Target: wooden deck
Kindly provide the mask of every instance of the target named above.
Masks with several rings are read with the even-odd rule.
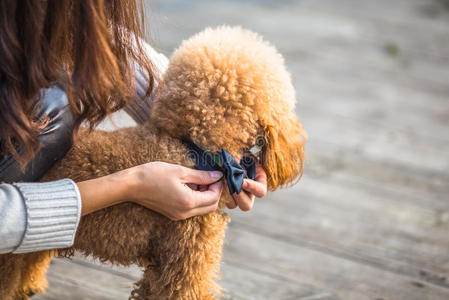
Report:
[[[449,2],[441,0],[337,0],[283,1],[251,0],[214,1],[160,0],[151,2],[151,25],[154,44],[168,54],[184,39],[210,25],[237,24],[257,31],[274,43],[285,56],[297,89],[299,102],[297,111],[309,134],[306,171],[300,183],[293,188],[280,191],[258,200],[252,212],[231,211],[232,219],[225,248],[221,283],[230,299],[280,299],[325,300],[337,299],[430,300],[449,299]],[[57,259],[51,266],[49,276],[51,286],[46,294],[34,299],[127,299],[132,284],[141,272],[136,268],[113,268],[79,258],[71,260]],[[127,118],[121,118],[118,123],[128,124]]]

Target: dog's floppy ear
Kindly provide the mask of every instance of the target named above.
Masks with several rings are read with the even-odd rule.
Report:
[[[273,191],[279,187],[299,180],[303,172],[305,156],[304,149],[304,145],[307,140],[307,135],[297,118],[292,112],[271,123],[264,125],[265,142],[261,159],[262,165],[267,175],[268,185],[268,189]]]

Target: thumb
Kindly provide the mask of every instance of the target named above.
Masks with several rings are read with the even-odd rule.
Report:
[[[186,171],[186,174],[183,179],[186,183],[190,183],[200,185],[208,185],[214,183],[218,181],[223,177],[223,173],[219,171],[202,171],[188,168],[188,171]]]

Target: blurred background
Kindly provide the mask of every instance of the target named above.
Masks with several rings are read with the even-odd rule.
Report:
[[[220,284],[224,287],[225,299],[300,299],[304,300],[357,299],[389,300],[394,299],[449,299],[449,0],[281,0],[277,1],[257,0],[151,0],[147,8],[151,45],[168,56],[183,40],[207,27],[224,24],[239,25],[256,31],[274,44],[285,57],[297,91],[297,113],[310,137],[306,150],[307,158],[305,173],[301,181],[294,187],[278,191],[258,200],[251,212],[231,211],[232,220],[227,235]],[[49,273],[50,288],[47,294],[35,299],[127,299],[133,282],[140,276],[140,269],[113,267],[81,258],[54,260]],[[116,121],[120,126],[133,125],[128,117],[118,114]]]

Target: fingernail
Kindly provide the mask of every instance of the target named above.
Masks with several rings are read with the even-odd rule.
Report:
[[[219,171],[211,171],[210,174],[211,178],[217,179],[222,177],[223,175],[223,173]]]

